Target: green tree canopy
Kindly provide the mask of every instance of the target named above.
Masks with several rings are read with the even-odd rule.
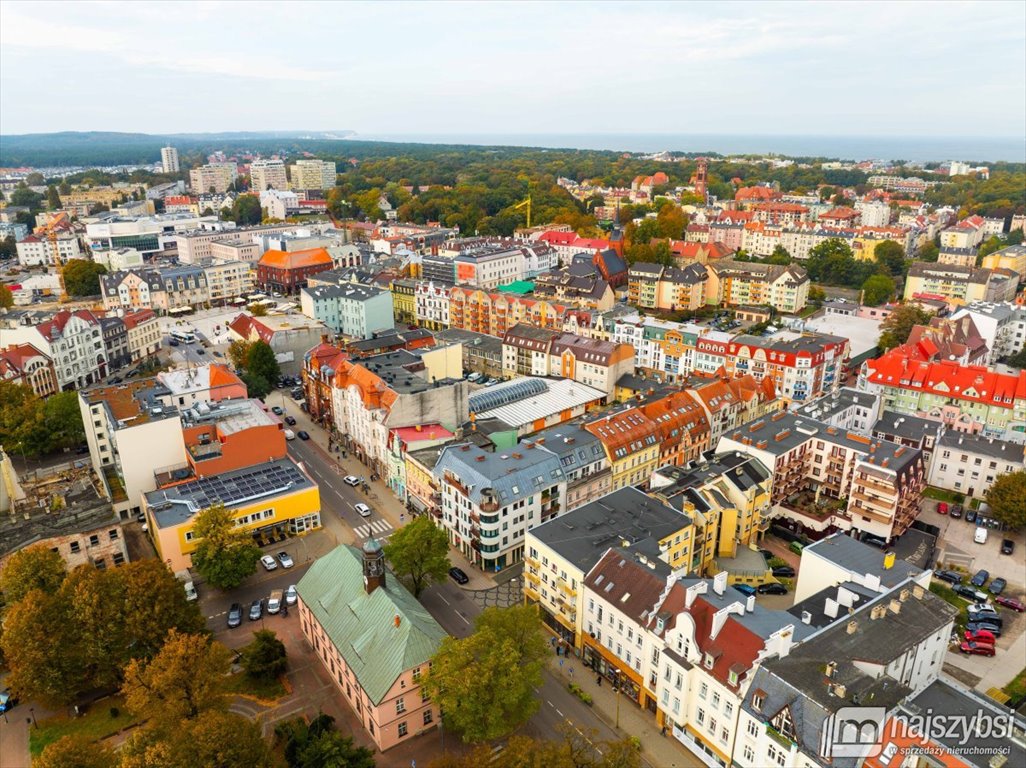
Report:
[[[902,304],[894,309],[880,325],[881,334],[877,345],[883,353],[906,342],[914,326],[928,323],[931,315],[915,304]]]
[[[393,571],[418,598],[421,593],[430,583],[444,581],[451,566],[449,558],[449,544],[446,532],[439,528],[426,516],[419,516],[403,527],[394,532],[385,546],[384,551]]]
[[[285,644],[276,635],[272,630],[258,630],[253,635],[253,640],[242,649],[241,665],[248,675],[255,678],[276,678],[285,672],[287,661]]]
[[[173,731],[161,730],[149,725],[132,734],[119,751],[120,761],[114,764],[119,768],[233,768],[245,766],[255,768],[273,768],[280,765],[274,758],[262,736],[260,724],[238,714],[217,710],[205,710],[195,717],[182,722]]]
[[[541,622],[535,606],[521,605],[503,609],[490,607],[477,617],[474,634],[462,639],[446,637],[433,660],[431,671],[423,686],[443,711],[446,724],[469,742],[479,742],[507,735],[524,723],[538,709],[539,703],[535,689],[541,682],[542,667],[549,648],[541,634]]]
[[[61,199],[57,187],[54,185],[49,185],[47,192],[47,199],[48,207],[52,210],[59,210],[62,206]]]
[[[939,247],[934,241],[926,241],[917,249],[916,256],[916,260],[936,263],[939,256]]]
[[[251,344],[247,353],[245,369],[249,373],[263,378],[273,386],[280,377],[280,367],[274,352],[268,343],[258,339]]]
[[[63,277],[65,285],[65,289],[70,296],[77,297],[95,296],[100,294],[100,276],[106,274],[107,270],[104,265],[84,259],[72,259],[63,267]]]
[[[275,729],[276,740],[282,744],[286,764],[291,768],[374,768],[373,751],[354,744],[352,737],[344,736],[335,729],[334,718],[326,714],[320,714],[308,724],[302,717],[281,722]]]
[[[252,343],[241,339],[237,339],[230,342],[227,352],[228,358],[236,370],[241,370],[245,369],[249,350]]]
[[[192,562],[198,573],[209,583],[222,589],[234,589],[248,576],[255,572],[261,553],[249,534],[238,529],[230,511],[222,504],[216,504],[196,515],[193,529],[194,539],[199,541],[192,555]]]
[[[19,601],[33,589],[38,589],[49,595],[57,593],[67,574],[66,563],[60,555],[44,544],[37,544],[18,551],[11,555],[0,574],[0,587],[6,604],[10,605]]]
[[[656,227],[659,238],[681,239],[688,222],[687,217],[680,206],[671,202],[666,202],[660,208],[656,220]]]
[[[887,275],[883,274],[876,274],[871,276],[864,282],[862,287],[863,293],[863,303],[869,306],[878,306],[891,299],[895,294],[896,287],[893,279]]]
[[[69,391],[57,393],[43,401],[42,419],[48,445],[48,452],[73,448],[84,444],[86,439],[77,392]]]
[[[231,210],[228,217],[237,224],[241,226],[261,224],[262,216],[262,211],[259,197],[251,194],[245,194],[237,197],[233,203]]]
[[[994,517],[1004,523],[1012,530],[1021,530],[1026,524],[1026,471],[1021,470],[1016,472],[1003,474],[997,477],[985,495],[985,499]]]
[[[16,257],[17,253],[17,246],[16,241],[12,234],[7,236],[7,237],[0,239],[0,260],[8,260]],[[12,304],[13,302],[13,295],[12,297]]]
[[[900,244],[892,240],[886,240],[877,244],[874,250],[874,258],[881,268],[891,275],[896,276],[904,274],[906,269],[905,255],[904,250]]]
[[[851,249],[845,241],[839,238],[832,238],[819,243],[810,250],[809,257],[804,265],[811,280],[826,285],[843,286],[862,285],[868,277],[876,272],[878,268],[875,264],[856,260]]]
[[[14,306],[14,298],[13,293],[7,285],[0,285],[0,308],[9,309]]]

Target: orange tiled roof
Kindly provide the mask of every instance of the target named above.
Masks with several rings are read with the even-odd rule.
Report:
[[[314,248],[290,252],[271,249],[265,252],[257,265],[262,266],[283,269],[294,269],[311,266],[325,265],[330,267],[333,263],[332,258],[324,248]]]

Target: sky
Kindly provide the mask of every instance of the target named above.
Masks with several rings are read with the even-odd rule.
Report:
[[[442,3],[220,2],[24,2],[0,1],[0,134],[90,130],[165,133],[247,130],[355,130],[358,134],[677,133],[922,136],[1026,136],[1026,2],[687,3],[591,2]]]

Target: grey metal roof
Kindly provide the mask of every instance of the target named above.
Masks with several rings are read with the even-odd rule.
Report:
[[[998,440],[992,438],[948,430],[938,440],[938,447],[946,448],[955,451],[976,454],[990,458],[1001,459],[1007,461],[1024,462],[1024,448],[1022,444]]]
[[[889,410],[884,410],[872,429],[873,434],[888,437],[896,437],[916,440],[920,441],[931,433],[936,436],[942,430],[942,423],[908,414],[901,413]]]
[[[541,492],[565,480],[565,474],[556,455],[548,451],[535,447],[519,446],[502,453],[486,451],[474,444],[465,443],[446,447],[435,465],[434,474],[441,481],[446,470],[455,475],[468,490],[470,499],[476,504],[482,503],[482,490],[491,489],[501,505],[506,505]]]
[[[892,588],[912,577],[922,573],[921,569],[903,560],[896,560],[891,568],[884,568],[884,555],[880,549],[861,542],[843,533],[839,532],[804,547],[803,554],[814,554],[854,574],[863,575],[869,574],[877,576],[884,587]]]
[[[601,442],[597,437],[577,424],[563,423],[538,432],[533,438],[536,444],[541,444],[548,450],[557,455],[566,473],[570,473],[582,467],[604,459],[605,452]]]
[[[826,420],[851,408],[862,406],[870,409],[878,399],[875,395],[866,392],[862,392],[850,387],[842,387],[837,390],[827,394],[798,408],[796,412],[801,415],[816,419]]]

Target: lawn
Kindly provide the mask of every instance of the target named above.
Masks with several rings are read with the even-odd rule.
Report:
[[[1012,702],[1016,702],[1022,699],[1026,699],[1026,669],[1023,669],[1017,676],[1004,687],[1004,692],[1010,696]]]
[[[969,602],[955,594],[947,585],[935,580],[930,583],[929,587],[930,591],[943,599],[957,609],[959,613],[955,620],[956,624],[956,629],[960,631],[964,628],[967,618],[966,608]]]
[[[36,757],[48,745],[67,735],[82,735],[94,741],[101,740],[137,723],[136,718],[125,709],[123,696],[116,696],[96,702],[89,707],[83,716],[77,717],[58,715],[38,722],[38,727],[30,729],[30,753]],[[111,717],[111,710],[114,706],[119,710],[118,717]]]
[[[253,678],[244,673],[239,673],[230,676],[226,686],[226,692],[252,697],[264,701],[273,701],[284,696],[289,692],[278,678],[269,679],[263,678]]]
[[[923,492],[924,496],[938,501],[942,501],[950,503],[961,503],[964,498],[961,494],[957,494],[943,489],[927,486]]]

